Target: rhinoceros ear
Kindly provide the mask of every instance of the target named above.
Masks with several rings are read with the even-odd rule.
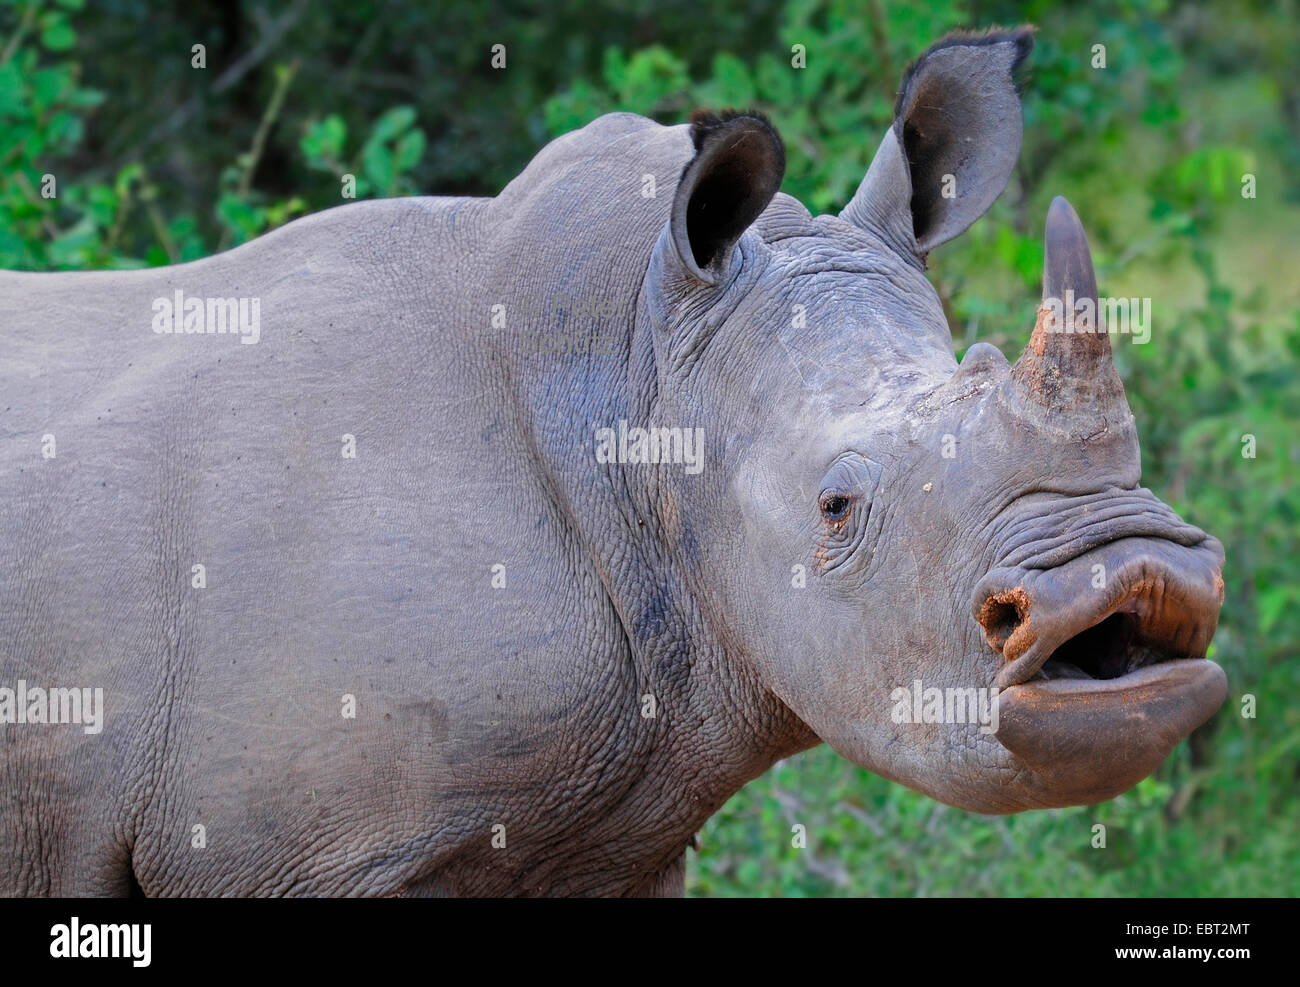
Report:
[[[783,144],[775,129],[762,115],[727,111],[720,115],[697,111],[692,117],[690,134],[696,152],[681,174],[672,206],[669,231],[678,257],[688,273],[704,283],[717,283],[739,238],[768,205],[780,187],[786,165]]]
[[[920,255],[964,232],[990,206],[1004,188],[1017,161],[1022,137],[1021,106],[1014,76],[1032,48],[1032,28],[1024,27],[1011,31],[980,34],[954,33],[937,42],[906,71],[896,103],[894,120],[856,194],[840,215],[843,220],[884,235],[896,248]]]

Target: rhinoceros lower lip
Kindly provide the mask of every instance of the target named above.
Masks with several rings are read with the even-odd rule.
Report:
[[[1111,679],[1074,678],[1034,679],[1003,691],[999,696],[999,720],[995,738],[1035,775],[1044,805],[1066,805],[1105,800],[1127,790],[1154,770],[1183,738],[1211,717],[1227,697],[1226,676],[1216,663],[1202,659],[1182,659],[1147,665]]]

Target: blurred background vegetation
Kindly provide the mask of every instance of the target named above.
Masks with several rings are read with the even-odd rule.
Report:
[[[1154,298],[1152,341],[1116,347],[1143,442],[1145,484],[1227,545],[1227,600],[1212,654],[1227,670],[1233,694],[1223,710],[1134,791],[1105,805],[990,819],[950,809],[854,768],[823,747],[784,762],[741,792],[705,828],[688,868],[692,895],[1295,895],[1300,882],[1300,501],[1294,480],[1300,457],[1300,34],[1296,1],[993,3],[946,0],[751,0],[743,4],[680,0],[555,0],[545,3],[194,2],[169,8],[144,0],[0,0],[0,267],[31,270],[126,268],[196,259],[340,201],[341,175],[356,175],[358,197],[415,194],[494,195],[548,139],[615,108],[681,123],[695,106],[757,106],[781,129],[790,158],[784,188],[815,212],[836,211],[851,197],[890,118],[896,84],[907,63],[951,27],[1031,22],[1040,28],[1025,86],[1025,149],[1006,194],[970,232],[930,257],[959,352],[981,338],[1016,356],[1032,327],[1042,263],[1041,224],[1052,195],[1068,194],[1089,229],[1103,294]],[[490,47],[506,44],[506,68],[491,68]],[[806,69],[791,68],[791,45],[806,46]],[[808,848],[792,847],[793,824],[807,826]],[[1094,824],[1107,826],[1107,848],[1092,848]],[[56,176],[57,197],[43,198],[44,175]],[[1241,715],[1243,694],[1255,696],[1256,717]],[[1243,175],[1254,175],[1255,198],[1243,197]],[[194,44],[205,45],[205,68],[195,68]]]

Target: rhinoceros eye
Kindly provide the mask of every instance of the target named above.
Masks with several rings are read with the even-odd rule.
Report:
[[[822,523],[818,550],[825,572],[834,569],[853,555],[866,536],[873,503],[882,473],[880,465],[853,450],[839,455],[823,477],[817,502]]]
[[[848,514],[852,504],[852,499],[849,495],[838,492],[825,492],[820,499],[820,508],[824,516],[832,522],[842,521]]]

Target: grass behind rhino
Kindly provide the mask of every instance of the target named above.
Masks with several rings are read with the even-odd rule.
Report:
[[[1044,811],[1005,817],[979,816],[953,809],[864,772],[823,746],[785,761],[738,793],[701,831],[699,851],[688,851],[688,894],[695,896],[962,896],[1125,897],[1294,896],[1300,880],[1294,840],[1295,794],[1270,799],[1253,775],[1271,755],[1274,770],[1280,758],[1254,736],[1200,770],[1192,767],[1186,742],[1157,776],[1144,781],[1132,792],[1099,806]],[[796,848],[796,824],[805,827],[806,847]],[[1100,845],[1098,825],[1104,826],[1105,846]]]

